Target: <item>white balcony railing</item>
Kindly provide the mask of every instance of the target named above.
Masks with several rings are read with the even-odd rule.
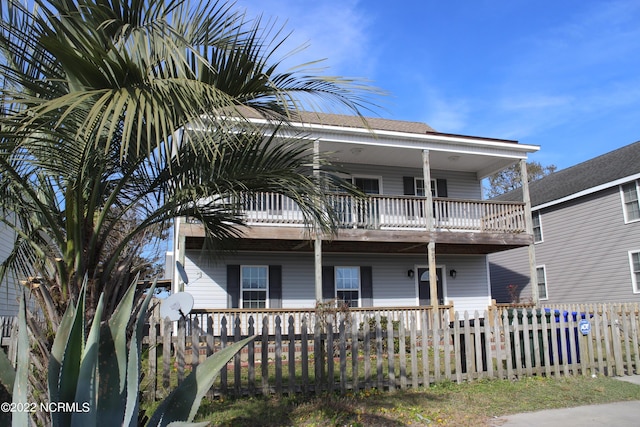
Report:
[[[386,229],[427,229],[426,207],[426,197],[373,195],[363,198],[342,194],[330,194],[329,201],[337,214],[340,227],[347,228]],[[514,203],[468,200],[459,200],[447,198],[434,198],[433,203],[434,227],[438,230],[519,233],[526,231],[524,203]],[[281,195],[273,193],[262,193],[250,198],[245,204],[245,219],[250,224],[270,225],[304,225],[304,217],[295,202]]]

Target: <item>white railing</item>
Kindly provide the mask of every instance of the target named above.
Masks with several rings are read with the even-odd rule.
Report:
[[[189,325],[203,331],[211,330],[215,335],[219,334],[223,324],[231,336],[236,325],[241,325],[240,333],[248,336],[250,324],[253,328],[253,333],[260,333],[265,325],[269,335],[275,334],[276,324],[276,318],[281,319],[281,327],[287,327],[291,318],[295,333],[300,333],[304,321],[308,328],[315,324],[319,313],[313,308],[306,309],[218,309],[194,310],[188,316],[190,321]],[[372,319],[378,315],[392,322],[402,321],[408,324],[412,316],[420,316],[420,313],[427,312],[429,320],[433,318],[433,308],[426,306],[419,306],[415,307],[391,307],[351,308],[345,311],[324,312],[324,317],[336,327],[347,313],[351,323],[363,324],[365,318]],[[438,310],[440,319],[445,319],[453,318],[453,304],[442,306]]]
[[[344,194],[329,194],[328,204],[333,207],[338,219],[339,226],[343,228],[388,229],[427,229],[426,207],[427,199],[423,197],[403,196],[371,195],[367,197],[360,197]],[[443,198],[433,198],[433,207],[434,229],[441,231],[461,231],[521,233],[526,230],[524,203],[515,203]],[[305,225],[305,219],[300,209],[293,200],[276,193],[260,193],[244,199],[245,220],[250,225]]]
[[[435,198],[434,205],[435,228],[440,229],[463,230],[472,231],[521,233],[525,231],[526,227],[524,203],[513,203],[469,200],[459,200],[444,198]]]

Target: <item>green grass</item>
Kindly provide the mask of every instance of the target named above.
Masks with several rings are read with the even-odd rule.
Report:
[[[630,400],[640,400],[640,386],[608,378],[591,378],[587,377],[553,378],[532,377],[517,381],[499,380],[486,380],[460,384],[446,382],[415,391],[382,392],[372,391],[341,396],[330,394],[309,397],[295,396],[256,398],[204,400],[197,417],[196,421],[210,421],[213,426],[428,426],[438,425],[461,426],[486,426],[493,417],[529,411]]]

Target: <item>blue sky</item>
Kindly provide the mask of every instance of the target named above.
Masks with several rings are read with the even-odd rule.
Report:
[[[426,122],[440,132],[510,139],[542,147],[531,158],[545,165],[554,164],[562,169],[640,139],[640,1],[540,0],[413,1],[351,0],[237,0],[237,7],[247,10],[247,15],[276,18],[292,32],[290,48],[309,42],[309,47],[297,57],[296,63],[325,58],[326,74],[365,78],[390,94],[378,101],[383,106],[374,115],[394,119]]]

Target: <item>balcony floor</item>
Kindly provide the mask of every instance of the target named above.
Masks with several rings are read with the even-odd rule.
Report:
[[[424,230],[379,230],[357,229],[340,229],[335,236],[323,239],[323,253],[391,253],[422,254],[426,253],[426,245],[433,238],[436,243],[436,254],[487,254],[529,245],[532,241],[532,236],[525,233],[494,233],[442,231],[428,232]],[[243,229],[244,238],[231,242],[229,249],[243,251],[313,252],[314,246],[307,229],[295,227],[253,226]],[[186,238],[186,246],[190,249],[198,249],[203,247],[204,237],[201,226],[197,224],[188,224],[181,232]]]

